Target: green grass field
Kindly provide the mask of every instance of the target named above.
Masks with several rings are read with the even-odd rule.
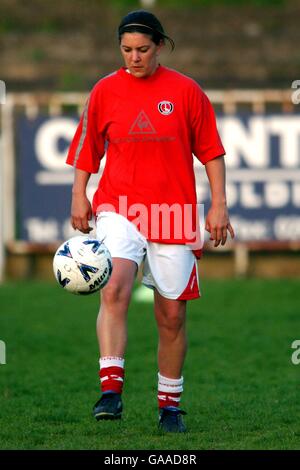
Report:
[[[202,285],[203,299],[189,303],[188,319],[189,347],[184,374],[186,383],[181,406],[189,413],[184,419],[190,431],[184,435],[161,435],[157,428],[156,389],[157,385],[156,348],[156,329],[150,303],[132,302],[129,317],[129,343],[126,359],[126,375],[123,419],[119,422],[95,422],[91,415],[91,409],[98,396],[98,352],[95,331],[98,296],[78,297],[68,294],[53,283],[36,282],[8,283],[0,287],[0,339],[6,342],[6,365],[0,365],[0,449],[93,449],[120,450],[127,449],[164,450],[239,449],[300,449],[300,402],[299,397],[300,367],[291,363],[291,343],[300,337],[300,280],[250,280],[206,281]]]

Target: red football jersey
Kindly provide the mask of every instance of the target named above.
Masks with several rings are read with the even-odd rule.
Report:
[[[189,243],[194,239],[197,222],[196,191],[193,164],[193,154],[204,164],[212,159],[225,154],[217,129],[214,111],[208,98],[196,82],[187,76],[160,65],[152,76],[137,79],[123,68],[99,81],[92,90],[69,150],[67,163],[90,173],[97,173],[101,159],[106,151],[107,158],[105,167],[92,203],[94,214],[102,210],[115,210],[134,222],[148,240],[164,243]],[[164,221],[168,214],[170,221]]]

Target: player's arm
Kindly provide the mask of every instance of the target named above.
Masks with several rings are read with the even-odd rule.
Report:
[[[208,212],[205,226],[206,230],[210,232],[210,239],[215,241],[214,246],[225,245],[227,238],[227,229],[233,239],[234,232],[229,221],[226,199],[225,180],[225,170],[224,157],[225,151],[219,136],[217,128],[215,114],[212,106],[208,98],[197,85],[192,88],[190,105],[191,113],[192,143],[192,152],[201,162],[205,167],[210,186],[211,194],[211,206]]]
[[[66,163],[74,167],[74,181],[72,190],[71,223],[72,227],[79,230],[84,233],[89,233],[92,229],[89,225],[89,221],[92,217],[92,210],[90,202],[87,197],[86,190],[91,173],[97,173],[99,169],[100,161],[104,154],[104,138],[102,117],[98,114],[98,110],[102,108],[99,103],[99,87],[95,85],[87,101],[78,126],[70,146],[67,158]]]
[[[77,229],[84,233],[88,233],[93,229],[89,225],[88,221],[92,219],[92,210],[90,202],[86,194],[86,190],[88,182],[90,177],[90,173],[81,169],[75,168],[75,173],[73,186],[72,191],[71,219],[71,224],[74,229]]]
[[[206,173],[209,181],[211,193],[211,206],[207,215],[205,228],[210,234],[210,240],[215,240],[214,246],[225,245],[227,238],[227,230],[234,239],[234,232],[229,220],[226,198],[225,181],[225,168],[224,157],[220,156],[209,161],[205,164]]]

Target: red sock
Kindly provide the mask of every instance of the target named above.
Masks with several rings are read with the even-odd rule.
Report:
[[[159,408],[168,407],[179,407],[181,394],[183,390],[183,377],[176,379],[170,379],[165,377],[158,373],[158,404]]]
[[[100,368],[99,375],[101,383],[101,389],[102,393],[110,391],[121,394],[122,393],[124,376],[124,359],[122,358],[109,356],[100,358]]]

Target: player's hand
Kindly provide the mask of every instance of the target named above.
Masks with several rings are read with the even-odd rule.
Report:
[[[93,228],[89,226],[89,222],[88,221],[92,219],[92,210],[90,202],[85,194],[72,194],[71,218],[71,224],[73,229],[81,231],[83,233],[88,234]]]
[[[206,220],[205,228],[210,234],[210,240],[215,240],[214,247],[221,245],[225,245],[227,238],[227,232],[229,232],[233,240],[235,235],[232,227],[230,223],[229,218],[228,212],[226,204],[213,204],[209,210]]]

